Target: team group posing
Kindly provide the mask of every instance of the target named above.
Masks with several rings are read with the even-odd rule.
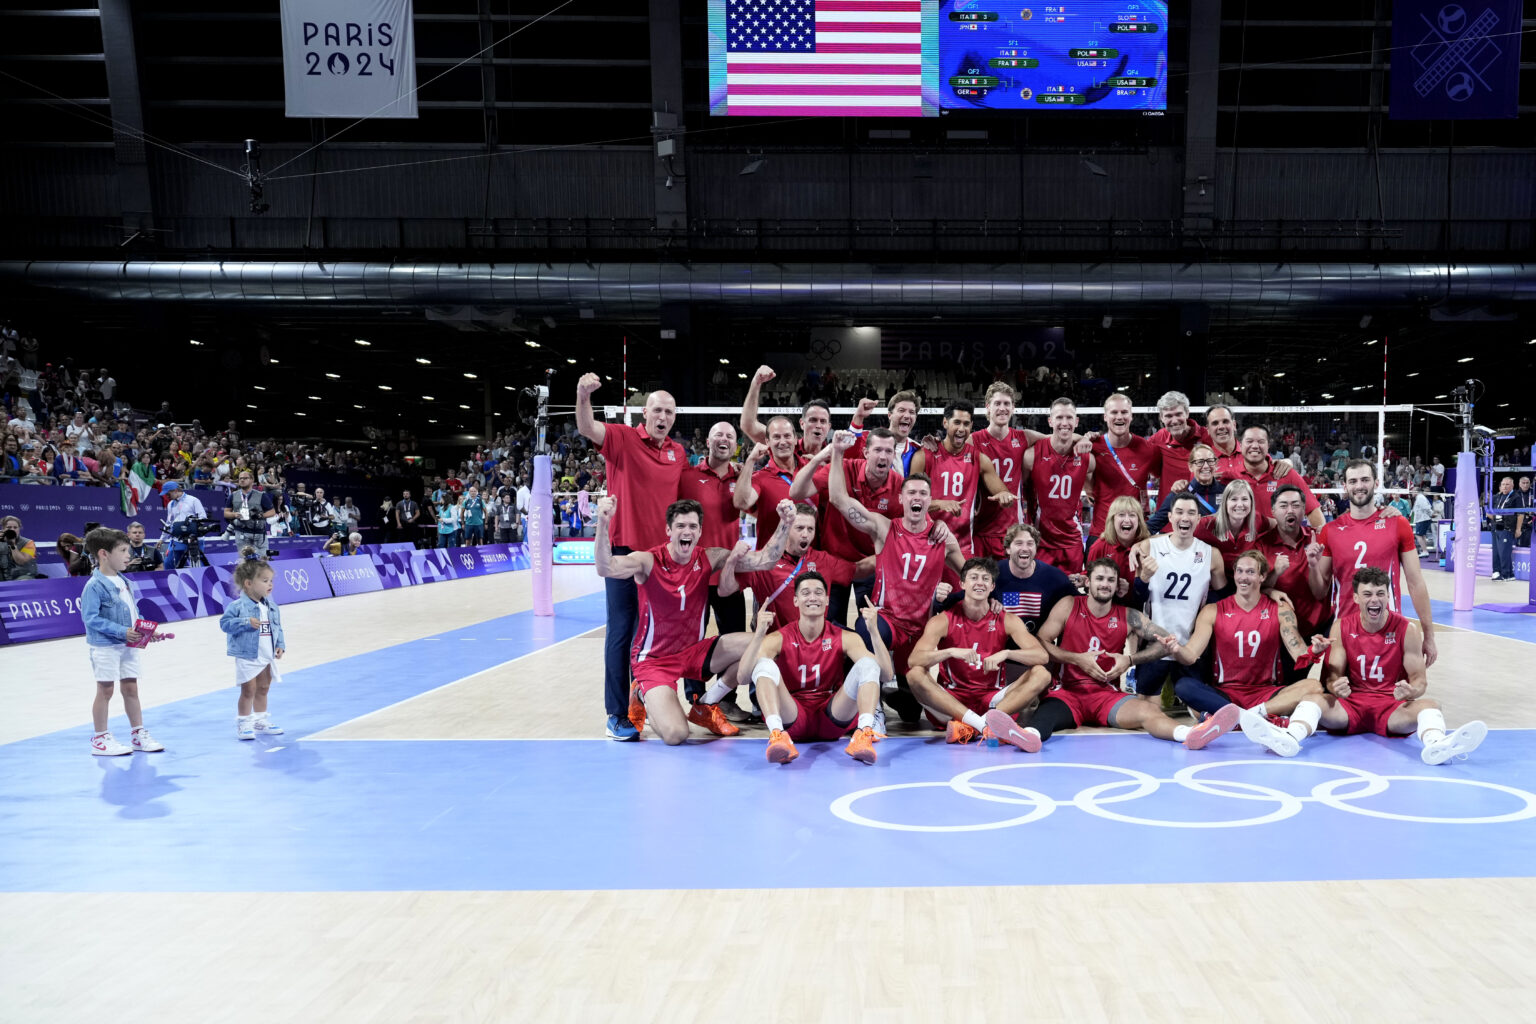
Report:
[[[1349,512],[1324,526],[1317,500],[1288,462],[1272,460],[1264,426],[1238,431],[1230,409],[1217,405],[1196,425],[1184,394],[1170,391],[1157,403],[1163,427],[1147,439],[1130,434],[1132,402],[1118,393],[1104,401],[1104,432],[1079,433],[1076,405],[1065,397],[1051,403],[1048,434],[1012,426],[1015,393],[1001,381],[986,390],[986,428],[973,432],[973,405],[953,402],[943,412],[943,437],[917,441],[918,397],[903,391],[888,400],[889,428],[864,426],[875,401],[863,399],[848,430],[834,432],[826,403],[808,402],[798,425],[781,415],[759,423],[757,395],[774,371],[762,366],[752,380],[739,426],[754,448],[736,465],[737,429],[725,421],[712,425],[706,457],[694,466],[670,434],[677,406],[665,391],[650,394],[638,427],[602,423],[590,404],[602,378],[587,373],[578,384],[577,427],[606,457],[610,493],[597,506],[596,563],[609,597],[605,692],[610,737],[635,740],[647,722],[668,745],[684,742],[691,722],[721,736],[739,732],[719,704],[742,684],[752,686],[770,734],[766,757],[779,764],[799,756],[794,743],[848,739],[847,754],[872,764],[888,707],[910,725],[925,717],[953,743],[994,739],[1033,752],[1056,731],[1089,725],[1141,730],[1197,750],[1232,729],[1282,756],[1292,756],[1316,729],[1419,736],[1424,762],[1435,765],[1475,749],[1487,731],[1480,721],[1450,731],[1436,702],[1423,696],[1438,651],[1410,523],[1389,507],[1377,508],[1376,466],[1362,459],[1346,466]],[[1191,725],[1165,714],[1161,696],[1169,688],[1191,710]],[[1086,553],[1078,514],[1091,501],[1093,544]],[[738,539],[741,513],[757,517],[756,543]],[[750,632],[739,591],[750,588],[759,607]],[[1145,495],[1154,477],[1164,498],[1149,521]],[[1404,584],[1420,619],[1408,620],[1397,609]],[[691,701],[685,714],[674,689],[681,678]],[[712,610],[718,635],[705,637]]]

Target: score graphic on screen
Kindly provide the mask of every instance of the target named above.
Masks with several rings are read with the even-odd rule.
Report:
[[[953,0],[940,6],[941,107],[975,109],[1065,109],[1166,110],[1167,42],[1167,4],[1148,0],[1070,0],[1055,4],[1004,3],[997,0]]]
[[[1082,0],[1036,5],[1026,0],[709,0],[710,111],[714,116],[938,116],[944,108],[978,110],[1166,110],[1168,4],[1162,0]]]

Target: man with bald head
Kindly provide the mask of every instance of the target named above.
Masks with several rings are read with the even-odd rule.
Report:
[[[700,544],[732,550],[740,538],[739,512],[732,503],[738,468],[732,461],[736,446],[737,432],[727,421],[718,421],[711,426],[707,435],[705,458],[696,465],[684,468],[676,498],[696,500],[704,510]],[[709,580],[709,602],[719,634],[746,632],[745,594],[739,592],[723,597],[719,594],[720,573],[716,571]],[[703,681],[687,680],[684,688],[691,697],[704,692]],[[727,702],[726,713],[730,716],[734,702]]]
[[[590,396],[603,384],[600,375],[587,372],[578,383],[576,411],[578,431],[594,443],[605,459],[607,492],[617,498],[617,510],[609,529],[614,554],[648,550],[666,542],[666,508],[677,499],[682,473],[689,466],[686,449],[669,436],[676,417],[676,402],[667,391],[655,391],[646,398],[640,425],[607,424],[594,417]],[[636,588],[628,579],[606,579],[607,621],[605,656],[605,698],[608,736],[617,740],[638,740],[638,732],[628,719],[631,646],[638,616]]]

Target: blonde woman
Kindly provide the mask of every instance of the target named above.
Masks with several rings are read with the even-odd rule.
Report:
[[[1237,479],[1228,483],[1222,491],[1215,514],[1204,516],[1195,530],[1195,538],[1208,543],[1221,553],[1226,564],[1234,564],[1239,554],[1258,547],[1258,538],[1273,524],[1255,514],[1255,500],[1252,486],[1247,480]]]
[[[1143,507],[1137,499],[1127,496],[1119,496],[1111,502],[1103,532],[1090,546],[1087,559],[1089,563],[1101,558],[1111,559],[1119,567],[1120,581],[1117,591],[1117,601],[1129,594],[1136,575],[1130,564],[1130,554],[1136,544],[1150,536]],[[1073,580],[1081,586],[1087,581]]]

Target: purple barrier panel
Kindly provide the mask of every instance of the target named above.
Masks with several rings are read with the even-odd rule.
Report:
[[[326,574],[313,560],[294,559],[273,563],[274,581],[272,596],[278,605],[283,605],[304,602],[333,596]]]
[[[17,643],[54,638],[84,635],[85,629],[80,614],[79,599],[88,578],[77,577],[59,580],[49,579],[0,583],[0,618],[10,642]]]
[[[449,555],[455,578],[463,578],[505,572],[529,567],[526,545],[493,544],[473,547],[448,549]]]
[[[384,586],[371,558],[365,555],[327,557],[319,560],[318,564],[329,581],[333,594],[340,596],[384,590]]]
[[[476,549],[469,547],[443,549],[443,553],[446,557],[446,567],[453,579],[478,577],[487,574],[484,564],[475,553]]]
[[[455,578],[447,549],[416,550],[408,554],[412,583],[419,584],[432,583]]]
[[[378,545],[377,549],[384,552],[409,552],[415,550],[415,546],[412,542],[406,541],[400,542],[392,542]]]
[[[383,589],[395,589],[400,587],[413,585],[416,581],[412,573],[410,551],[385,552],[373,551],[368,554],[377,572]]]
[[[222,572],[222,581],[230,580],[229,570],[218,567],[199,567],[190,569],[133,574],[128,577],[134,588],[141,616],[159,622],[170,622],[186,620],[221,611],[227,598],[221,595],[212,611],[206,611],[203,597],[205,580],[211,575],[218,586]]]

